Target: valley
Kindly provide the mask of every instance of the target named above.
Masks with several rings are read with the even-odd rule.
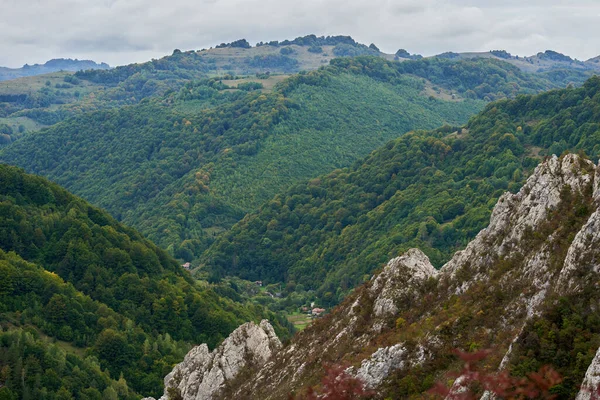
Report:
[[[326,392],[331,373],[355,386],[361,398],[419,398],[462,364],[451,352],[488,350],[482,371],[503,371],[524,379],[549,363],[563,379],[551,384],[551,392],[566,400],[582,395],[581,384],[596,385],[592,372],[600,342],[595,285],[597,279],[596,250],[600,136],[600,80],[594,59],[583,62],[550,50],[520,59],[502,51],[442,54],[426,58],[403,51],[389,55],[346,36],[308,36],[251,45],[244,39],[203,50],[176,51],[162,58],[113,68],[96,64],[0,81],[0,399],[139,399],[147,395],[169,400],[207,398],[308,399]],[[485,397],[482,387],[465,388]]]

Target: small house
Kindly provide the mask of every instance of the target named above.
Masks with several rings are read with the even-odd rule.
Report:
[[[312,311],[312,315],[316,317],[320,316],[320,315],[326,311],[325,309],[321,308],[313,308]]]

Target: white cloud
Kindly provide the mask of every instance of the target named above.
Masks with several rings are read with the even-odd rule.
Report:
[[[492,49],[505,49],[514,54],[527,55],[551,49],[585,60],[600,54],[600,44],[596,39],[600,33],[600,1],[580,0],[574,6],[570,0],[372,0],[368,1],[346,0],[126,0],[0,0],[0,65],[18,67],[25,63],[43,62],[54,57],[89,58],[115,65],[143,61],[169,54],[175,47],[184,50],[207,47],[245,37],[251,42],[289,39],[312,33],[319,35],[349,35],[366,44],[373,42],[383,51],[394,52],[399,48],[426,55],[449,51],[484,51]]]

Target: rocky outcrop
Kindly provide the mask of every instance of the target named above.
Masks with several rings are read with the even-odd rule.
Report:
[[[375,277],[372,285],[368,290],[376,297],[373,308],[374,316],[381,317],[389,315],[394,315],[398,309],[396,303],[406,301],[408,296],[414,295],[413,291],[422,282],[437,275],[437,271],[431,264],[428,257],[424,253],[417,249],[411,249],[402,256],[391,260],[377,277]]]
[[[297,335],[293,344],[283,349],[248,380],[230,390],[231,398],[287,399],[289,394],[294,388],[304,386],[314,375],[315,367],[320,368],[331,360],[367,346],[374,337],[394,324],[399,310],[409,308],[421,302],[423,293],[428,282],[438,274],[426,255],[418,249],[412,249],[401,256],[393,259],[364,287],[337,309],[333,316],[327,316]],[[392,371],[400,367],[407,367],[414,364],[414,360],[423,358],[423,349],[411,347],[405,349],[401,345],[384,349],[380,349],[366,359],[364,364],[358,367],[355,373],[375,387]]]
[[[597,399],[600,394],[599,392],[600,388],[600,350],[599,348],[595,356],[587,370],[583,383],[579,392],[575,400],[586,400]]]
[[[591,161],[582,159],[572,153],[560,159],[554,155],[547,161],[539,165],[523,187],[517,194],[507,193],[501,196],[493,210],[488,227],[482,230],[468,245],[465,250],[457,252],[454,256],[441,270],[444,275],[454,278],[460,268],[474,263],[485,272],[489,266],[494,264],[489,255],[505,256],[515,251],[519,251],[525,233],[539,230],[541,224],[546,223],[549,211],[556,208],[561,200],[561,193],[566,186],[580,193],[591,186],[594,175],[588,172],[594,169],[594,165]],[[460,282],[465,285],[470,285],[478,279],[470,276],[467,282]],[[459,287],[459,292],[467,287]],[[536,268],[537,262],[531,267]]]
[[[450,355],[452,349],[493,348],[487,367],[493,370],[509,368],[524,344],[535,346],[536,341],[531,320],[541,318],[565,296],[578,296],[581,290],[593,291],[600,280],[600,173],[592,162],[574,155],[559,158],[554,156],[539,166],[517,194],[506,193],[499,200],[491,215],[489,226],[437,272],[425,254],[415,248],[390,261],[383,269],[326,317],[319,320],[296,336],[288,346],[279,351],[242,381],[223,380],[227,395],[232,398],[267,399],[287,399],[289,394],[319,383],[327,364],[347,365],[346,372],[363,381],[368,388],[375,389],[381,398],[399,396],[396,383],[403,382],[413,390],[420,385],[419,376],[441,376],[453,367]],[[587,400],[585,388],[596,388],[600,383],[600,350],[588,369],[579,398]],[[589,312],[594,312],[596,305],[592,304]],[[490,392],[483,398],[493,398]]]
[[[206,400],[217,398],[220,391],[226,383],[235,379],[242,369],[249,366],[258,367],[262,366],[281,345],[272,327],[267,320],[263,320],[259,325],[251,322],[243,325],[238,328],[218,347],[211,353],[205,343],[192,349],[186,356],[183,362],[175,366],[172,372],[165,377],[165,393],[160,400],[170,400],[175,393],[185,400]]]
[[[347,372],[359,378],[365,385],[365,387],[372,389],[380,385],[388,376],[392,372],[398,369],[418,367],[425,359],[424,347],[419,347],[416,357],[407,356],[410,354],[404,344],[400,343],[389,347],[380,348],[367,359],[363,360],[359,368],[355,372],[354,368],[349,368]]]

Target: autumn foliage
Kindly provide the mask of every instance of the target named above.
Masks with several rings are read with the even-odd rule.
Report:
[[[551,392],[551,388],[557,385],[562,381],[562,377],[551,366],[544,366],[537,371],[529,374],[525,377],[513,377],[506,371],[492,373],[481,371],[476,365],[488,355],[490,351],[486,350],[470,353],[455,350],[455,354],[465,363],[460,372],[448,374],[448,378],[455,378],[454,384],[450,387],[438,382],[428,393],[434,398],[460,400],[480,399],[483,391],[495,395],[491,397],[506,399],[553,399],[557,397]]]
[[[319,389],[317,390],[311,386],[305,396],[296,397],[290,396],[290,400],[345,400],[370,399],[375,393],[366,389],[362,380],[347,373],[345,367],[340,365],[334,365],[326,367],[326,374],[323,378]]]
[[[454,382],[450,387],[439,382],[425,394],[423,398],[432,399],[459,400],[479,400],[485,392],[489,393],[491,398],[501,398],[505,400],[542,399],[557,399],[556,395],[552,393],[551,389],[562,382],[562,377],[551,366],[544,366],[536,372],[530,373],[525,377],[513,377],[506,371],[492,373],[481,370],[478,365],[491,351],[483,350],[471,353],[455,350],[454,354],[465,363],[460,371],[449,373],[445,376]],[[326,374],[318,388],[310,387],[305,395],[296,397],[290,395],[289,400],[314,400],[318,399],[335,400],[347,400],[370,399],[375,397],[375,392],[366,389],[363,381],[347,373],[345,367],[338,365],[326,367]]]

